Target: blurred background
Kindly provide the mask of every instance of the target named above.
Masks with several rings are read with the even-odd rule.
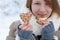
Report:
[[[25,6],[26,2],[26,0],[0,0],[0,40],[6,40],[6,36],[8,35],[9,31],[9,27],[13,21],[18,20],[19,20],[19,17],[20,13],[27,12],[27,10]],[[59,4],[60,6],[60,0],[58,0]]]

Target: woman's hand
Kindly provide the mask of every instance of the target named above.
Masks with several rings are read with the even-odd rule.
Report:
[[[29,24],[29,20],[30,20],[32,15],[29,11],[29,13],[22,13],[20,16],[24,23],[18,27],[22,30],[26,30],[28,31],[32,30],[32,26],[33,25]]]
[[[32,25],[26,22],[26,23],[23,24],[19,26],[19,29],[29,31],[33,30],[32,29]]]

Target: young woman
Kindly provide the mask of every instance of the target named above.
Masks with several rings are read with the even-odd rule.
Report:
[[[11,39],[10,40],[15,40],[15,35],[14,35],[15,33],[14,33],[16,31],[15,29],[16,29],[17,26],[17,29],[18,29],[18,36],[19,36],[20,40],[54,40],[54,32],[55,32],[55,28],[54,27],[55,27],[55,24],[53,25],[53,22],[49,20],[52,18],[53,19],[56,14],[57,18],[59,18],[60,15],[60,12],[59,12],[60,10],[57,2],[57,0],[27,0],[27,8],[29,8],[30,12],[22,15],[26,15],[24,17],[27,16],[29,14],[30,15],[30,14],[33,14],[30,16],[31,19],[30,19],[28,17],[26,18],[28,20],[26,21],[24,18],[21,19],[25,22],[22,25],[20,21],[17,22],[14,22],[12,25],[13,25],[13,26],[11,26],[11,31],[10,31],[10,35],[7,37],[7,40]],[[18,25],[20,25],[18,26]],[[53,18],[52,18],[53,17]],[[14,26],[14,27],[13,27]]]

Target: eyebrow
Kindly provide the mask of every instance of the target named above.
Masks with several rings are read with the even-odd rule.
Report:
[[[41,3],[38,1],[38,0],[34,2],[36,2]]]
[[[53,0],[45,0],[43,1],[51,2]]]

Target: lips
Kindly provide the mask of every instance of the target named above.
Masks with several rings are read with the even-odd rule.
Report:
[[[37,14],[41,17],[44,17],[48,14]]]

